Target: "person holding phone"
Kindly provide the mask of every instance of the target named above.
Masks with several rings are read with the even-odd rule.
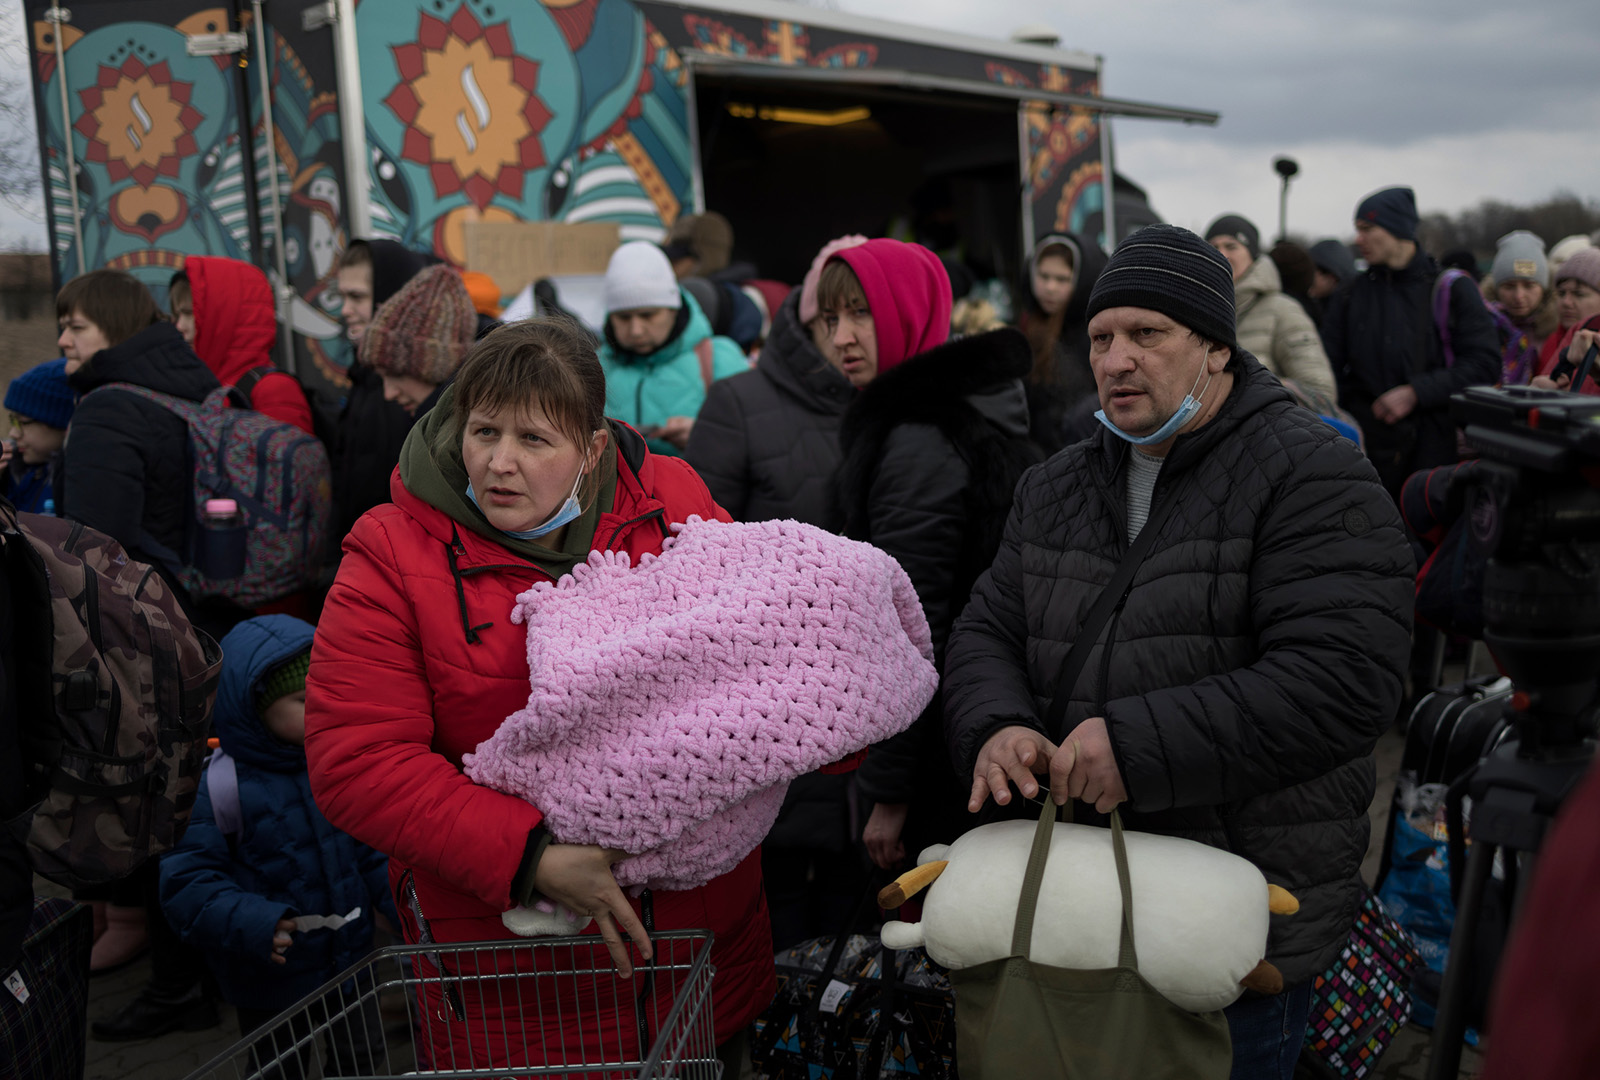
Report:
[[[9,430],[0,455],[0,494],[10,500],[20,512],[54,514],[54,481],[76,400],[65,373],[66,358],[59,358],[36,365],[11,381],[3,402],[9,414]]]
[[[1550,338],[1556,347],[1546,349],[1541,356],[1539,373],[1531,382],[1532,386],[1550,389],[1573,389],[1586,394],[1600,394],[1600,372],[1592,366],[1581,387],[1572,387],[1573,377],[1600,335],[1600,249],[1589,248],[1577,252],[1564,262],[1556,275],[1556,294],[1561,330]]]

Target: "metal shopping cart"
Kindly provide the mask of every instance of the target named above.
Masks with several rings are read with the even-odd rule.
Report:
[[[710,931],[684,930],[652,934],[653,960],[636,963],[633,979],[620,979],[603,944],[594,936],[461,944],[402,946],[378,950],[192,1074],[187,1080],[302,1080],[356,1077],[540,1078],[717,1080],[721,1076],[712,1023]]]

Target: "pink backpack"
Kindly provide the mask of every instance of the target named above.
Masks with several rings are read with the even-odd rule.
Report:
[[[166,562],[194,598],[223,597],[250,609],[316,584],[332,527],[331,467],[324,445],[312,435],[247,408],[235,407],[235,390],[220,387],[198,403],[127,383],[108,383],[92,392],[117,389],[148,399],[183,419],[188,426],[193,483],[193,515],[181,554],[147,544],[151,554]],[[227,499],[236,502],[240,519],[223,527],[208,519],[204,511],[208,500]],[[237,561],[216,554],[243,543],[243,573],[237,573]]]

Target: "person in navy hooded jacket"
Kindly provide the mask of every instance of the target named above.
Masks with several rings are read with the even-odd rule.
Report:
[[[242,1036],[257,1028],[365,956],[373,946],[374,916],[381,912],[393,925],[398,921],[387,888],[387,858],[332,826],[313,802],[304,752],[305,683],[314,631],[309,624],[284,614],[244,620],[223,639],[224,660],[213,721],[220,747],[202,777],[196,804],[182,841],[161,863],[161,900],[168,919],[187,943],[204,949],[224,998],[236,1007]],[[329,1032],[328,1046],[341,1075],[371,1075],[374,1055],[382,1054],[383,1035],[375,1007],[369,1007]],[[300,1054],[310,1057],[309,1024],[294,1035],[305,1042]],[[276,1048],[280,1057],[288,1042],[279,1036]],[[290,1062],[283,1076],[297,1074]]]

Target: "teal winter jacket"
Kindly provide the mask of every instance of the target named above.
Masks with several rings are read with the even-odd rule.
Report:
[[[681,331],[653,354],[642,356],[621,350],[607,324],[599,356],[607,381],[606,414],[642,430],[663,425],[674,416],[696,417],[705,399],[707,385],[696,349],[702,342],[710,341],[713,381],[750,370],[750,363],[740,347],[729,338],[713,336],[709,320],[689,293],[679,290],[688,316],[680,319]]]

